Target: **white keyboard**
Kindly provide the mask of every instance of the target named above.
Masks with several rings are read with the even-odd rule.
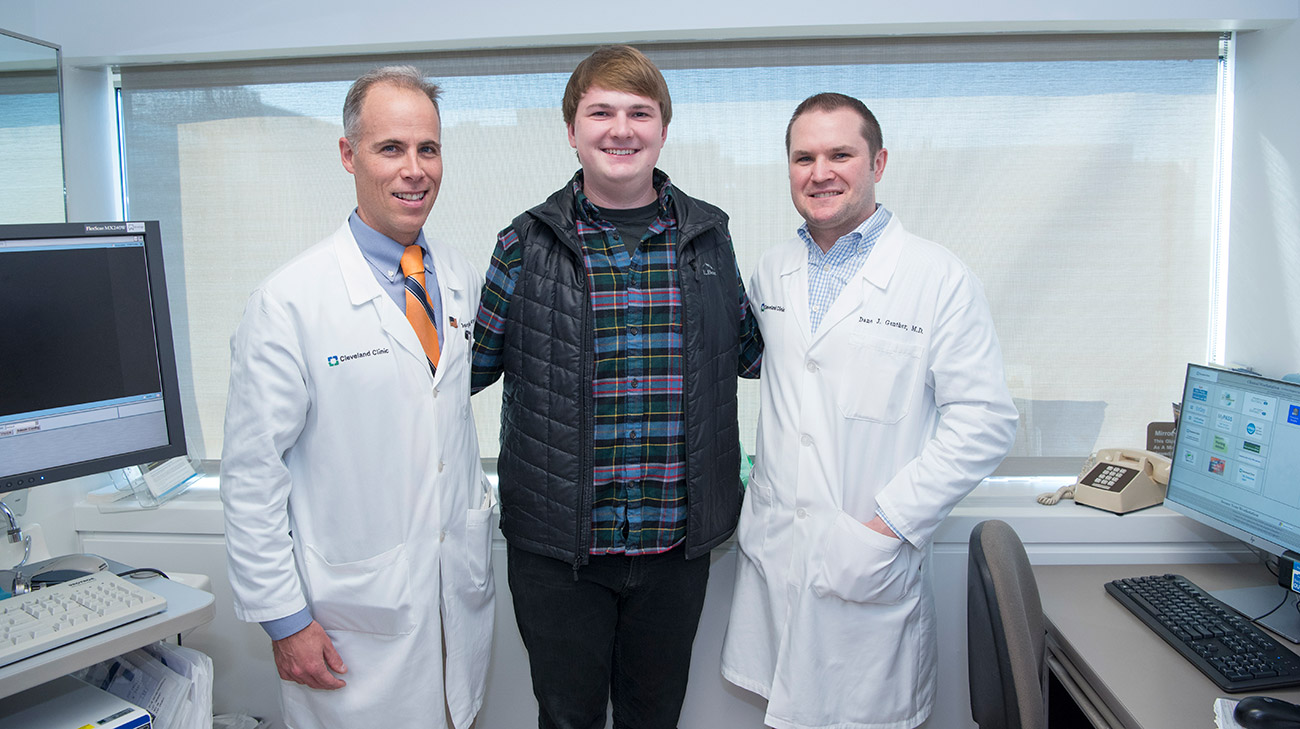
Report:
[[[101,571],[32,592],[0,600],[0,667],[166,610],[166,599],[108,571]]]

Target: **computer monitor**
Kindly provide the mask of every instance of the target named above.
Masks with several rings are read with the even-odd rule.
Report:
[[[0,406],[0,497],[11,491],[185,454],[185,444],[158,222],[109,222],[0,225]]]
[[[1174,510],[1278,557],[1288,551],[1300,553],[1300,384],[1191,363],[1187,368],[1178,430],[1165,504]],[[1273,608],[1286,593],[1280,587],[1225,591],[1215,596],[1254,618]],[[1261,623],[1300,643],[1300,621],[1294,608],[1286,605]]]

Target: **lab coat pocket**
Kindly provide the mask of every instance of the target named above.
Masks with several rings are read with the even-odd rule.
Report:
[[[839,512],[832,524],[811,577],[810,587],[818,597],[834,596],[847,601],[859,603],[896,604],[905,598],[912,588],[919,571],[916,567],[916,549],[902,540],[878,533],[844,512]]]
[[[310,608],[313,618],[328,630],[345,630],[385,635],[409,634],[415,627],[411,614],[412,606],[409,564],[404,545],[399,545],[385,552],[356,562],[331,563],[309,545],[305,545],[303,562]]]
[[[772,489],[758,482],[751,477],[746,491],[736,532],[736,539],[739,549],[761,570],[763,544],[766,538],[767,524],[773,501]]]
[[[839,377],[837,403],[844,417],[883,423],[897,423],[908,413],[917,376],[921,368],[923,350],[920,346],[874,337],[858,335],[849,339],[850,357],[855,375]]]
[[[471,582],[478,591],[484,589],[492,576],[491,566],[492,534],[490,526],[492,510],[491,506],[485,508],[468,510],[466,525],[466,541],[467,561]]]

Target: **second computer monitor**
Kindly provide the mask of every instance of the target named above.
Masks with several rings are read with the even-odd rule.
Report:
[[[1165,505],[1279,557],[1286,550],[1300,553],[1300,384],[1199,365],[1188,365],[1177,438]]]

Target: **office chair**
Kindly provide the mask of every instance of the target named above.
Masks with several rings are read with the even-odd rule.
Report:
[[[1038,590],[1023,544],[1010,526],[998,519],[978,523],[972,531],[969,543],[967,601],[968,670],[972,717],[981,729],[1045,729],[1047,720],[1046,629]]]

